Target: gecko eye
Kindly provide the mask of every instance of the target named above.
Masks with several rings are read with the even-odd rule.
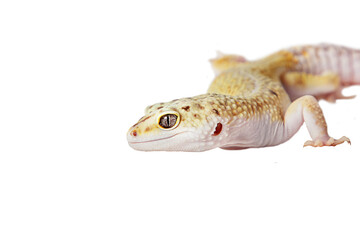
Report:
[[[179,123],[180,118],[178,114],[176,113],[168,113],[161,115],[158,120],[158,124],[160,127],[160,128],[168,130],[175,128]]]

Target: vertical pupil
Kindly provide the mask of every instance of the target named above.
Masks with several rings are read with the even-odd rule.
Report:
[[[170,116],[168,115],[165,116],[166,120],[166,126],[169,127],[170,127],[171,123],[170,125]]]

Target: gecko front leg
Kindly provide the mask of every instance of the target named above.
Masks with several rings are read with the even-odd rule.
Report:
[[[313,96],[308,95],[299,98],[292,103],[291,103],[286,112],[284,121],[285,127],[285,133],[287,138],[289,138],[295,134],[299,129],[304,121],[306,125],[312,140],[305,142],[304,146],[311,146],[315,147],[328,146],[335,146],[344,143],[345,141],[351,144],[350,139],[344,136],[339,139],[334,139],[328,135],[327,126],[323,113],[317,101]]]

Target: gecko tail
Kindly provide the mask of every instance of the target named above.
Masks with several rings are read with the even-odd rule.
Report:
[[[360,50],[332,44],[324,43],[317,45],[308,45],[295,47],[287,49],[287,51],[291,52],[298,62],[298,64],[296,67],[296,71],[303,72],[309,74],[316,75],[320,75],[326,72],[331,72],[338,75],[340,79],[340,84],[345,87],[355,85],[360,85]]]
[[[229,54],[225,54],[219,51],[217,51],[217,57],[209,60],[211,64],[213,69],[216,76],[223,72],[232,68],[235,68],[239,66],[245,62],[247,62],[246,58],[242,56],[238,55]]]

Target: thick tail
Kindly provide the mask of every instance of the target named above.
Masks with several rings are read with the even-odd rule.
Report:
[[[302,72],[315,75],[319,75],[328,72],[336,73],[340,78],[340,82],[342,86],[360,85],[360,50],[357,50],[346,47],[336,45],[328,44],[321,44],[317,45],[311,45],[295,47],[285,50],[292,53],[298,62],[296,67],[296,71]]]

